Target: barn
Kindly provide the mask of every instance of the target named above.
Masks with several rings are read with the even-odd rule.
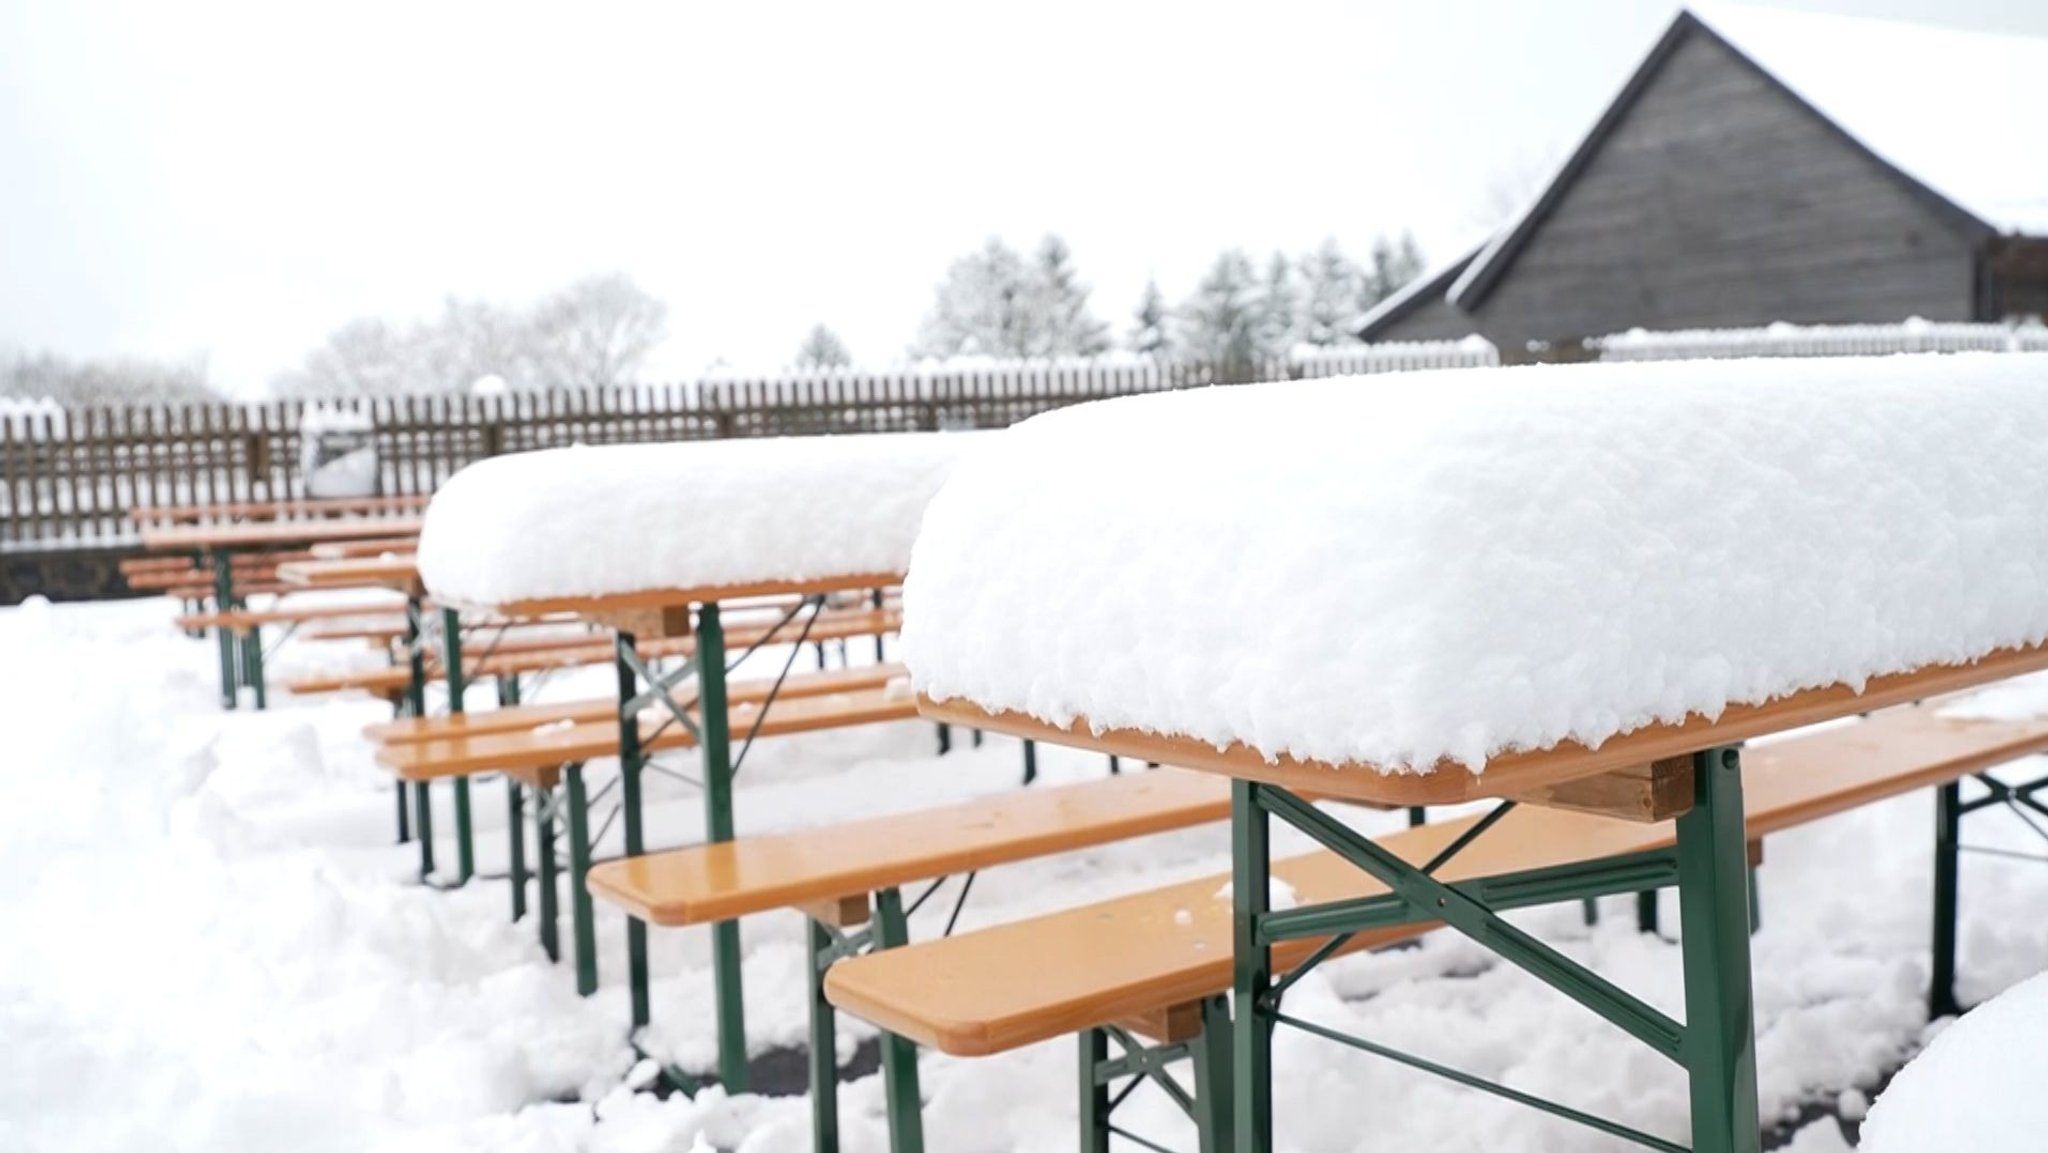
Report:
[[[1537,197],[1481,246],[1426,274],[1363,318],[1359,335],[1373,341],[1459,338],[1477,332],[1505,349],[1629,330],[1891,322],[1917,317],[1938,321],[1995,321],[2048,315],[2048,156],[2034,124],[2048,67],[2048,39],[1964,31],[1883,20],[1703,3],[1681,12]]]

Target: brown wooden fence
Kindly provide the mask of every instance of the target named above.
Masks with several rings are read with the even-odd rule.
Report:
[[[1143,362],[1000,367],[968,372],[838,375],[486,396],[391,397],[334,402],[331,406],[368,414],[375,427],[383,493],[430,493],[453,472],[481,457],[545,447],[730,437],[1002,427],[1036,413],[1080,401],[1211,384],[1222,375],[1208,366]],[[212,404],[174,408],[0,409],[0,552],[33,552],[127,545],[134,540],[130,509],[153,506],[295,499],[303,496],[299,429],[307,404],[292,401],[263,404]],[[1337,375],[1493,363],[1491,349],[1446,344],[1379,347],[1232,373],[1248,379]]]

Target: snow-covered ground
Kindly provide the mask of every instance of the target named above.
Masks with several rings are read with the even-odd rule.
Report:
[[[513,926],[502,880],[442,893],[416,884],[414,849],[393,844],[391,788],[358,731],[386,711],[368,700],[283,701],[268,714],[218,710],[212,646],[177,634],[167,604],[150,602],[0,610],[7,800],[0,827],[0,1149],[790,1150],[809,1147],[802,1097],[657,1096],[630,1090],[620,920],[600,916],[602,993],[579,1000],[568,968],[547,963],[527,923]],[[1923,1041],[1932,802],[1917,795],[1771,840],[1762,876],[1764,926],[1754,945],[1764,1115],[1782,1121],[1817,1103],[1859,1116],[1865,1095]],[[1686,1105],[1680,1071],[1471,944],[1441,933],[1421,947],[1333,963],[1289,999],[1304,1015],[1682,1140]],[[1540,1151],[1628,1148],[1572,1126],[1286,1030],[1277,1042],[1281,1147],[1305,1153],[1374,1149]],[[790,827],[1015,787],[1019,753],[1006,739],[939,758],[929,726],[906,724],[761,743],[741,773],[737,803],[742,831]],[[941,1153],[1074,1149],[1074,1045],[1060,1041],[986,1061],[923,1058],[929,1148]],[[1227,838],[1219,826],[998,870],[977,881],[963,928],[1226,868]],[[1972,854],[1963,863],[1962,993],[1974,1002],[2048,966],[2048,923],[2036,915],[2048,878],[2035,864]],[[1634,933],[1631,902],[1614,900],[1591,931],[1570,907],[1517,918],[1675,1015],[1682,1009],[1675,946]],[[711,1064],[707,936],[697,931],[654,932],[654,1050],[693,1069]],[[786,914],[749,919],[744,930],[750,1037],[758,1052],[802,1043],[801,920]],[[692,838],[699,815],[684,786],[655,777],[649,841],[666,846]],[[883,1148],[879,1077],[864,1077],[843,1093],[850,1151]],[[1192,1147],[1187,1124],[1147,1089],[1118,1118],[1172,1147]],[[490,782],[475,793],[481,869],[502,871],[503,794]],[[1965,841],[2035,852],[2025,828],[1994,810],[1965,823]],[[339,645],[286,647],[273,674],[367,655]],[[1100,758],[1043,749],[1042,768],[1054,780],[1103,772]],[[604,691],[611,674],[602,669],[550,682],[543,700]],[[1792,1141],[1806,1153],[1847,1147],[1825,1116]],[[937,933],[952,908],[949,888],[912,921],[913,937]],[[871,1031],[842,1018],[842,1057]],[[451,811],[443,788],[435,817],[445,838]]]

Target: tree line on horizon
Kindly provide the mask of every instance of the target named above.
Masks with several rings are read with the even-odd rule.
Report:
[[[1331,347],[1355,343],[1359,317],[1422,270],[1422,256],[1411,235],[1377,239],[1365,263],[1354,262],[1333,239],[1298,257],[1275,251],[1260,269],[1243,249],[1225,250],[1182,302],[1171,306],[1153,278],[1120,333],[1095,313],[1070,248],[1058,234],[1047,234],[1028,257],[995,238],[952,262],[907,353],[912,360],[1088,358],[1118,349],[1154,359],[1251,366],[1282,358],[1298,346]],[[413,322],[365,316],[339,326],[298,364],[271,378],[271,394],[295,399],[441,394],[478,389],[529,391],[624,384],[637,380],[647,357],[667,335],[668,307],[628,277],[618,273],[589,277],[521,305],[449,297],[438,314]],[[179,361],[135,358],[82,358],[0,349],[0,398],[51,399],[66,405],[191,402],[223,399],[202,355]],[[821,322],[803,336],[790,366],[810,371],[852,368],[856,360],[842,338]]]

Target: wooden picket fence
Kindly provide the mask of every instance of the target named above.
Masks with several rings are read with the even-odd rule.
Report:
[[[841,374],[492,395],[405,396],[328,402],[327,406],[367,415],[374,426],[382,491],[387,494],[429,494],[459,468],[486,456],[548,447],[736,437],[1003,427],[1036,413],[1083,401],[1239,380],[1341,375],[1496,363],[1491,347],[1471,343],[1375,346],[1227,372],[1208,365],[1138,361],[993,366],[969,371]],[[131,508],[303,498],[299,429],[308,403],[289,402],[63,410],[47,405],[0,406],[0,552],[119,546],[135,540]]]

